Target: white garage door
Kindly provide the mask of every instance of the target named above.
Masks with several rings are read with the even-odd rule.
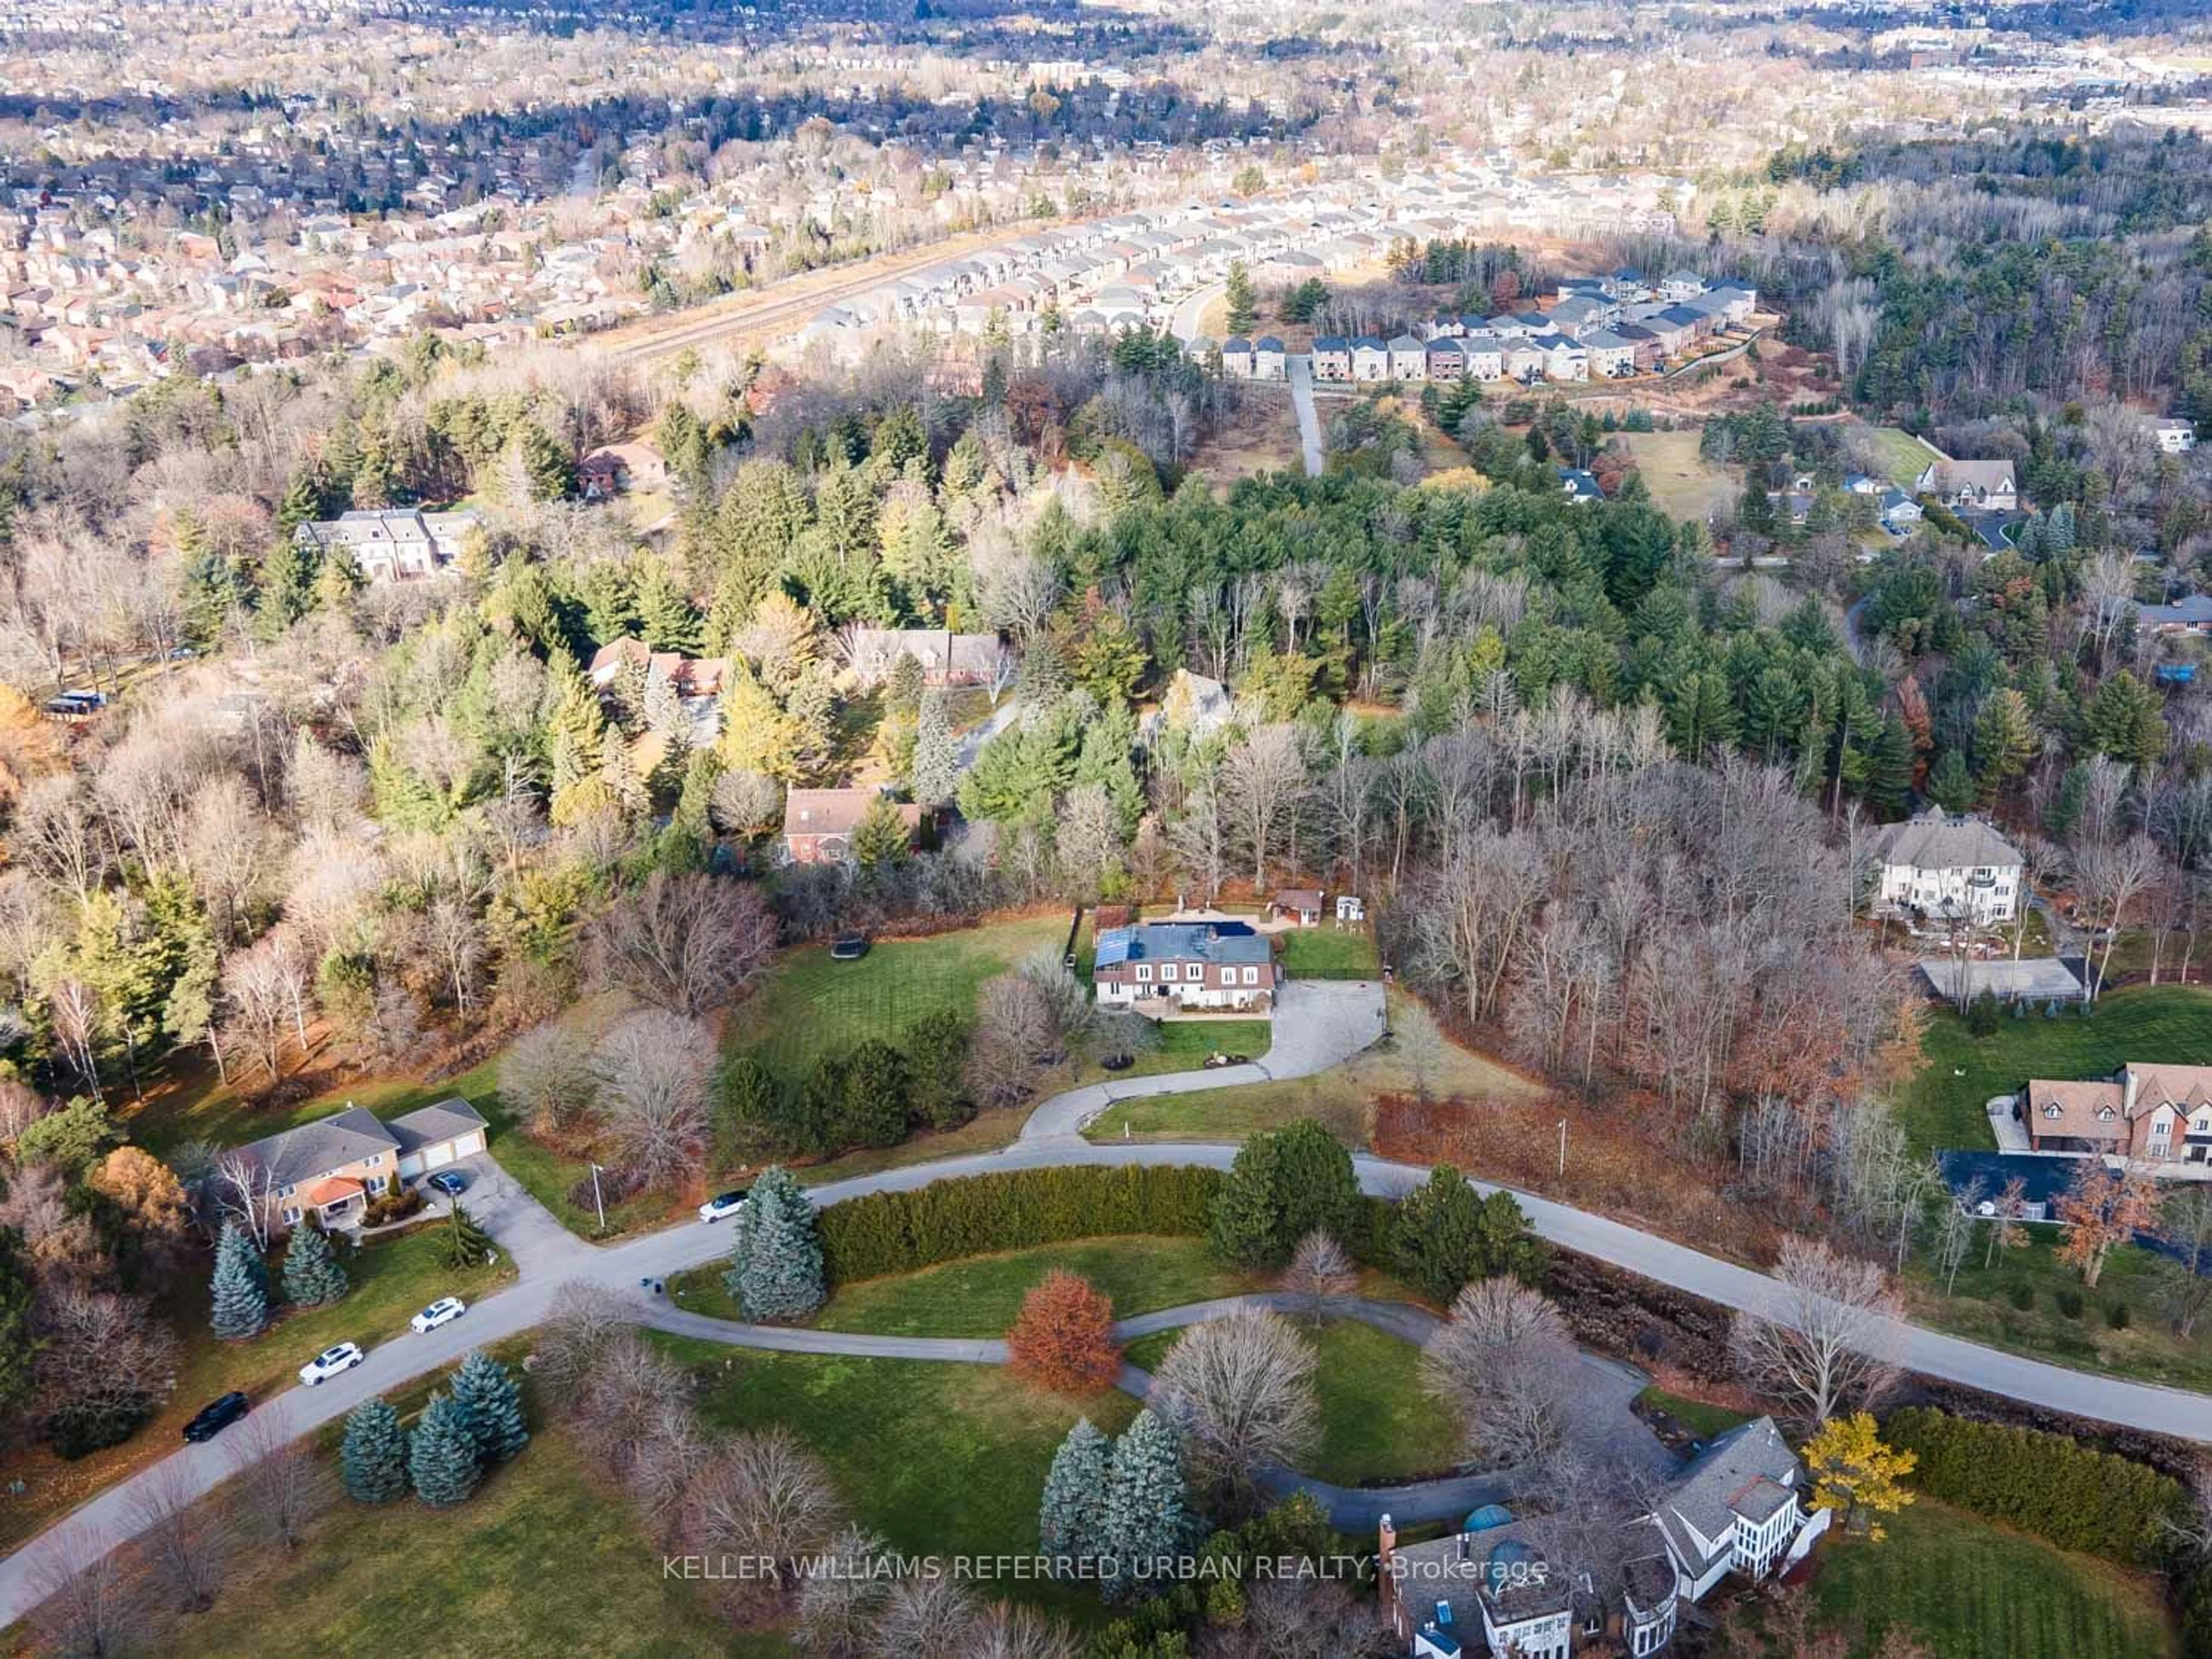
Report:
[[[425,1148],[423,1155],[423,1167],[428,1170],[436,1170],[453,1162],[453,1142],[437,1144]]]
[[[454,1144],[454,1154],[457,1158],[471,1156],[483,1152],[485,1146],[483,1132],[480,1130],[469,1133],[460,1137]]]
[[[412,1177],[422,1174],[422,1161],[419,1154],[408,1154],[402,1157],[398,1165],[398,1172],[402,1177]]]

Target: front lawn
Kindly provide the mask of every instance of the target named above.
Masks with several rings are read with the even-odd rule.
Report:
[[[341,1245],[339,1254],[353,1287],[340,1303],[287,1314],[257,1338],[237,1343],[221,1342],[209,1331],[207,1288],[196,1287],[176,1322],[182,1341],[177,1385],[166,1407],[129,1440],[70,1464],[40,1446],[24,1446],[0,1466],[0,1487],[21,1480],[22,1492],[0,1492],[0,1547],[11,1546],[101,1489],[175,1449],[183,1424],[219,1395],[240,1389],[262,1402],[295,1385],[298,1368],[323,1348],[349,1339],[370,1350],[386,1341],[410,1341],[407,1321],[442,1294],[458,1294],[471,1303],[512,1279],[514,1269],[503,1252],[498,1264],[453,1271],[441,1261],[437,1224],[432,1223],[354,1251]],[[279,1252],[270,1268],[273,1294],[277,1289]]]
[[[2005,1015],[1993,1036],[1975,1039],[1955,1013],[1937,1011],[1929,1020],[1923,1043],[1923,1065],[1898,1102],[1900,1119],[1917,1151],[1961,1148],[1985,1151],[1993,1146],[1985,1106],[1990,1097],[2019,1091],[2030,1078],[2070,1079],[2110,1075],[2128,1060],[2212,1064],[2212,993],[2193,986],[2136,987],[2110,993],[2086,1016],[2066,1012],[2048,1020],[2037,1012],[2021,1019]]]
[[[1747,1420],[1744,1413],[1710,1402],[1669,1392],[1654,1384],[1644,1388],[1638,1396],[1638,1404],[1667,1413],[1692,1435],[1702,1440],[1710,1440]]]
[[[1912,1315],[1917,1320],[1980,1342],[2081,1368],[2196,1389],[2212,1388],[2212,1324],[2203,1325],[2187,1342],[2175,1334],[2160,1313],[2155,1277],[2157,1257],[2138,1246],[2118,1247],[2108,1256],[2095,1291],[2083,1289],[2079,1273],[2056,1260],[2063,1230],[2054,1226],[2025,1226],[2030,1242],[1984,1268],[1987,1240],[1979,1237],[1948,1297],[1939,1273],[1917,1260],[1904,1281]],[[2079,1316],[2067,1313],[2060,1299],[2079,1297]],[[2124,1307],[2124,1326],[2113,1327],[2112,1311]]]
[[[2176,1650],[2172,1622],[2153,1584],[2101,1561],[1996,1527],[1977,1516],[1923,1499],[1886,1522],[1888,1535],[1880,1545],[1844,1537],[1822,1545],[1813,1592],[1819,1620],[1856,1636],[1856,1654],[1870,1654],[1891,1624],[1901,1624],[1936,1659],[2075,1659],[2093,1654],[2153,1659]]]
[[[1263,1060],[1273,1042],[1273,1024],[1267,1019],[1188,1018],[1159,1021],[1158,1045],[1135,1053],[1132,1065],[1116,1073],[1106,1072],[1095,1062],[1114,1047],[1109,1040],[1091,1045],[1100,1052],[1078,1063],[1071,1085],[1200,1070],[1211,1054],[1239,1055],[1247,1060]]]
[[[981,985],[1038,951],[1057,955],[1067,935],[1065,914],[997,923],[923,939],[877,940],[857,962],[833,961],[827,945],[802,946],[783,953],[759,987],[732,1012],[725,1034],[726,1052],[754,1054],[787,1077],[801,1077],[819,1058],[873,1038],[896,1043],[921,1015],[949,1008],[972,1013]]]
[[[211,1612],[168,1621],[155,1650],[179,1658],[290,1651],[381,1659],[396,1650],[525,1657],[564,1652],[661,1656],[782,1651],[781,1643],[738,1647],[696,1584],[662,1577],[659,1553],[628,1502],[598,1482],[565,1435],[542,1431],[468,1503],[441,1511],[410,1501],[369,1508],[336,1498],[298,1552],[245,1550]]]
[[[1329,1319],[1316,1326],[1297,1322],[1300,1333],[1316,1350],[1316,1388],[1322,1425],[1315,1449],[1301,1461],[1299,1471],[1330,1483],[1347,1486],[1400,1480],[1444,1471],[1463,1460],[1448,1413],[1439,1408],[1419,1380],[1419,1350],[1401,1339],[1351,1319]],[[1154,1372],[1186,1330],[1176,1330],[1142,1339],[1127,1351],[1129,1363]]]
[[[1033,1555],[1038,1547],[1037,1518],[1046,1473],[1061,1440],[1080,1415],[1117,1434],[1135,1413],[1136,1403],[1114,1389],[1081,1400],[1039,1393],[994,1367],[885,1359],[767,1353],[684,1339],[656,1337],[701,1378],[700,1411],[709,1425],[731,1431],[785,1425],[825,1459],[858,1522],[881,1534],[890,1550],[912,1556]],[[1105,1622],[1095,1585],[1008,1579],[975,1586],[989,1597],[1028,1601],[1088,1623]]]

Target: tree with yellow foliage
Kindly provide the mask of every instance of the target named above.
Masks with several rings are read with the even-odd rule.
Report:
[[[1864,1411],[1830,1418],[1804,1446],[1802,1455],[1812,1484],[1814,1510],[1841,1510],[1846,1528],[1863,1531],[1871,1541],[1881,1541],[1886,1531],[1875,1517],[1898,1512],[1915,1500],[1899,1481],[1917,1465],[1917,1453],[1892,1449],[1879,1438],[1875,1419]]]

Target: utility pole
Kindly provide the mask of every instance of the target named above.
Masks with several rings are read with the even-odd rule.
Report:
[[[599,1180],[602,1168],[594,1162],[591,1165],[593,1184],[595,1206],[598,1212],[598,1230],[602,1235],[605,1231],[605,1221],[604,1205]]]
[[[1562,1117],[1559,1123],[1559,1175],[1563,1181],[1566,1158],[1569,1121]]]

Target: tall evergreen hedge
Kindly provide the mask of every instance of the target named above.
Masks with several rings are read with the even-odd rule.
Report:
[[[1073,1166],[1012,1171],[939,1182],[910,1191],[878,1193],[830,1206],[820,1212],[820,1240],[833,1284],[905,1272],[975,1255],[1023,1249],[1072,1238],[1114,1234],[1204,1236],[1222,1175],[1214,1170],[1188,1166],[1125,1165],[1108,1167]]]
[[[1930,1407],[1905,1407],[1890,1414],[1882,1436],[1891,1446],[1918,1455],[1911,1485],[1923,1494],[2071,1548],[2135,1567],[2159,1565],[2166,1521],[2186,1513],[2187,1498],[2179,1482],[2142,1463],[2088,1447],[2066,1436],[1957,1418]]]

